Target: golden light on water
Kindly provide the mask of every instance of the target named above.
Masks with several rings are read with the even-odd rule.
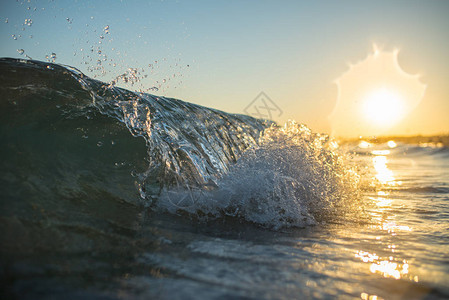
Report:
[[[382,259],[375,253],[371,253],[364,251],[358,251],[355,255],[355,257],[366,263],[371,263],[369,268],[371,273],[378,273],[385,277],[390,277],[395,279],[399,279],[403,277],[409,273],[409,264],[405,260],[401,263],[394,262],[392,257],[388,257],[388,259]]]
[[[382,185],[393,186],[401,185],[402,183],[401,181],[397,181],[395,177],[393,172],[388,167],[388,160],[387,156],[392,152],[387,149],[377,149],[370,152],[375,156],[372,159],[375,172],[375,177]],[[389,141],[389,146],[395,147],[396,143],[393,141]]]
[[[377,156],[373,157],[373,162],[374,168],[376,172],[375,176],[379,181],[381,184],[393,186],[397,184],[393,173],[387,166],[387,157],[382,155]]]
[[[373,150],[371,153],[375,155],[386,155],[390,154],[390,150]]]
[[[398,279],[406,279],[417,282],[419,277],[410,273],[410,265],[408,261],[397,256],[398,252],[398,245],[390,241],[390,236],[395,236],[402,231],[413,231],[410,227],[403,225],[399,225],[393,220],[385,220],[385,212],[394,206],[394,198],[391,198],[390,191],[380,190],[375,194],[377,195],[369,198],[374,201],[373,212],[373,218],[377,223],[373,228],[379,230],[379,235],[375,239],[378,241],[385,239],[388,243],[382,251],[382,256],[374,252],[360,250],[355,253],[355,257],[364,263],[368,264],[368,268],[370,272],[386,278]],[[373,155],[372,161],[375,173],[375,177],[379,182],[379,188],[400,185],[401,183],[396,180],[394,173],[388,166],[388,156],[391,150],[385,149],[375,149],[369,152]],[[361,293],[361,299],[376,299],[378,296]],[[374,146],[362,141],[358,146],[362,148],[369,148]],[[393,141],[389,141],[386,146],[391,149],[398,145]]]
[[[391,140],[387,142],[388,147],[391,148],[395,148],[397,147],[397,143],[395,141]]]
[[[403,278],[407,278],[416,282],[418,281],[418,276],[410,276],[409,265],[408,260],[403,260],[400,262],[394,261],[393,256],[383,258],[379,257],[376,253],[372,253],[365,251],[359,250],[355,255],[355,257],[360,259],[363,263],[369,263],[369,269],[371,273],[375,273],[379,274],[384,277],[389,278],[399,279]],[[396,246],[392,245],[388,248],[393,248]]]
[[[409,226],[403,225],[399,225],[394,222],[384,222],[380,227],[379,225],[379,229],[386,231],[389,233],[394,233],[398,231],[412,231],[412,230]]]
[[[392,203],[392,199],[384,198],[378,197],[380,198],[376,198],[376,206],[381,207],[390,207]]]
[[[370,143],[365,141],[361,141],[358,146],[363,149],[366,149],[372,147],[372,143],[371,145]]]
[[[371,264],[370,269],[371,273],[376,273],[376,272],[380,273],[385,277],[392,277],[396,279],[400,279],[403,275],[408,274],[408,264],[403,264],[402,267],[397,263],[385,260],[375,263]]]
[[[361,296],[360,296],[362,300],[376,300],[381,299],[383,298],[378,298],[378,296],[376,295],[371,295],[367,293],[361,293]]]
[[[394,173],[388,166],[388,156],[391,150],[381,149],[370,151],[374,156],[372,160],[375,172],[375,177],[381,185],[390,187],[395,186],[399,186],[403,182],[396,180]],[[390,193],[383,191],[377,191],[377,197],[370,198],[374,201],[380,212],[385,208],[391,207],[393,200],[388,197]],[[394,233],[396,231],[411,231],[410,227],[403,225],[397,225],[395,222],[391,221],[388,222],[382,221],[379,229],[387,231],[390,233]],[[397,147],[395,141],[389,141],[387,145],[391,148]]]

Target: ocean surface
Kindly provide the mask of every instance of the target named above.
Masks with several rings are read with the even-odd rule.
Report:
[[[1,165],[0,182],[0,299],[449,299],[449,147],[444,142],[406,143],[399,141],[338,143],[325,135],[314,133],[304,125],[291,121],[283,126],[242,115],[230,114],[179,100],[128,91],[87,77],[74,68],[50,63],[2,58],[0,62]]]

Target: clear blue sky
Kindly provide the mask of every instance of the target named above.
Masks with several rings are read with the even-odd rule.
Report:
[[[335,105],[338,90],[333,81],[348,69],[348,64],[363,60],[370,52],[374,43],[386,50],[400,49],[399,62],[405,72],[422,74],[421,81],[427,85],[426,95],[419,107],[390,133],[403,134],[449,132],[449,86],[446,82],[449,78],[449,1],[197,1],[2,1],[0,5],[0,57],[29,57],[45,61],[47,55],[56,54],[56,62],[76,67],[88,75],[108,82],[130,68],[137,68],[146,78],[133,86],[127,85],[129,89],[144,89],[154,86],[160,87],[154,94],[172,97],[231,112],[242,113],[245,107],[263,90],[284,112],[277,122],[293,119],[306,124],[316,131],[330,132],[328,117]],[[24,24],[26,19],[32,19],[31,26]],[[22,49],[26,52],[21,56],[17,49]],[[109,34],[103,29],[109,24]]]

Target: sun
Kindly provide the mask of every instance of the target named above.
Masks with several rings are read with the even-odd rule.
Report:
[[[363,99],[362,104],[362,114],[371,122],[376,126],[385,127],[393,125],[402,119],[406,108],[404,100],[400,93],[390,90],[386,88],[381,88],[371,92]]]
[[[335,107],[329,118],[332,129],[332,134],[339,137],[372,136],[391,134],[401,126],[401,122],[414,110],[424,97],[426,85],[420,82],[420,76],[407,73],[401,67],[398,62],[399,50],[389,51],[381,51],[374,44],[374,51],[363,60],[349,65],[349,69],[336,79],[338,93]]]

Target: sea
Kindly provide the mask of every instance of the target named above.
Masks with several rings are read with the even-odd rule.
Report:
[[[0,64],[0,280],[0,299],[278,299],[449,299],[449,143],[442,137],[426,142],[400,139],[339,141],[324,134],[315,133],[304,124],[290,121],[283,125],[238,114],[231,114],[179,100],[131,91],[90,78],[73,67],[39,61],[2,58]]]

